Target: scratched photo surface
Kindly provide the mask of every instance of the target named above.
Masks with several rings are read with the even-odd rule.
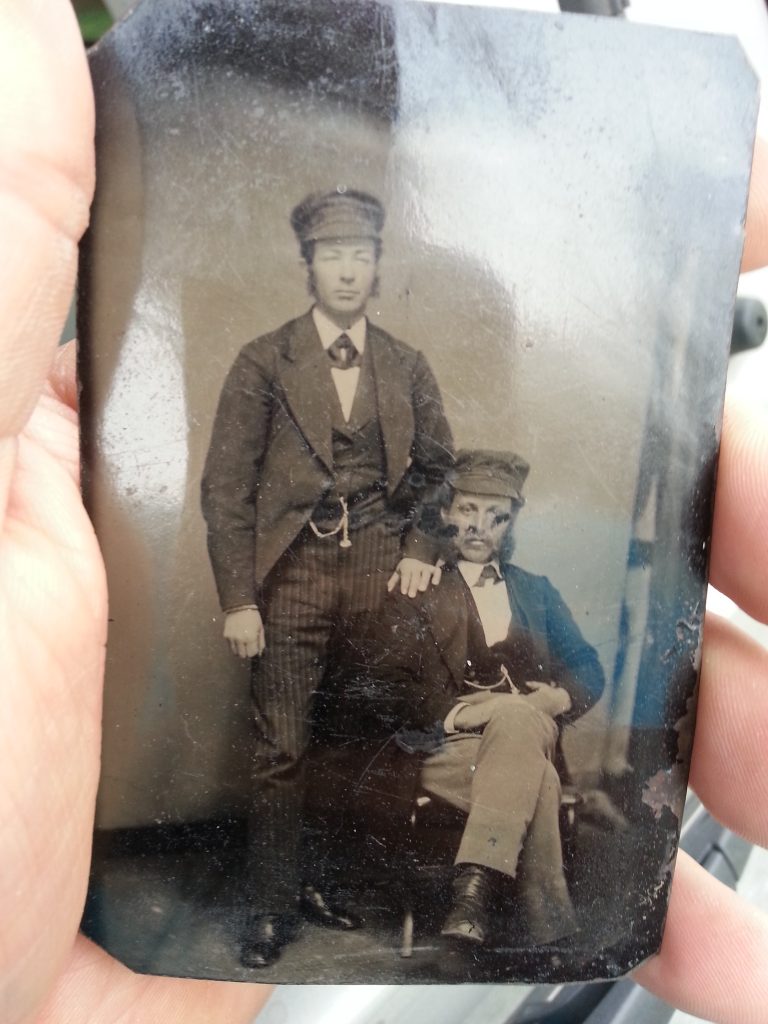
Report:
[[[719,424],[756,110],[756,81],[734,39],[636,27],[623,21],[422,3],[315,0],[146,0],[90,54],[98,105],[98,193],[81,267],[80,316],[84,490],[108,565],[110,600],[103,762],[85,932],[134,970],[156,974],[298,983],[565,981],[621,975],[658,949],[683,808],[693,726]]]

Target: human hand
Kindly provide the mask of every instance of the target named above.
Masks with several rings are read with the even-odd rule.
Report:
[[[387,587],[388,592],[393,592],[399,581],[401,594],[414,598],[420,592],[425,592],[430,584],[438,585],[441,579],[442,571],[441,566],[423,562],[418,559],[410,557],[404,557],[398,564],[388,582]]]
[[[226,615],[224,627],[224,636],[229,642],[232,653],[242,658],[252,658],[261,655],[265,649],[265,633],[261,615],[257,608],[247,608],[231,612]]]
[[[0,267],[0,533],[0,878],[3,882],[0,921],[0,1014],[4,1024],[63,1024],[69,1022],[139,1024],[233,1024],[250,1021],[269,993],[266,987],[139,977],[77,934],[87,885],[100,750],[101,690],[106,623],[106,591],[102,560],[78,489],[78,442],[73,348],[57,352],[58,336],[70,301],[77,264],[77,241],[86,225],[93,184],[93,110],[86,64],[71,5],[65,0],[5,0],[0,6]]]
[[[533,692],[523,696],[527,703],[531,704],[549,716],[555,718],[571,709],[572,703],[571,698],[566,690],[543,681],[527,681],[526,686]]]
[[[633,977],[660,997],[692,1014],[723,1024],[758,1024],[768,1019],[768,915],[751,907],[682,852],[678,854],[665,933],[660,954],[635,971]],[[690,785],[718,820],[755,843],[768,846],[768,652],[726,621],[708,614],[705,629],[701,676]],[[768,623],[768,417],[764,412],[727,403],[718,473],[711,565],[711,582],[755,619]],[[760,141],[755,151],[743,267],[744,271],[768,264],[768,144]]]
[[[494,692],[481,692],[476,694],[462,695],[460,699],[468,705],[461,708],[454,718],[454,726],[458,731],[467,732],[480,730],[485,727],[502,704],[508,705],[512,702],[520,703],[528,698],[513,694],[501,694]]]

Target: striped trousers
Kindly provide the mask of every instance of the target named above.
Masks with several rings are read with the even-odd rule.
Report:
[[[329,647],[336,631],[344,635],[354,617],[379,609],[386,595],[386,584],[400,556],[400,529],[385,520],[361,528],[351,533],[351,548],[340,548],[337,537],[317,538],[306,528],[281,558],[267,579],[261,610],[264,621],[266,649],[252,664],[252,703],[254,727],[251,769],[252,789],[248,836],[247,894],[251,913],[283,913],[295,911],[301,873],[301,844],[305,787],[305,758],[312,736],[312,704],[326,671]]]

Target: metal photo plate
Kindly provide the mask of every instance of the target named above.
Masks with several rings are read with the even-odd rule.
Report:
[[[634,26],[624,20],[393,0],[145,0],[90,53],[97,100],[98,191],[81,265],[79,318],[85,492],[108,566],[110,604],[103,757],[86,933],[135,971],[169,975],[289,983],[561,982],[620,976],[659,949],[682,815],[692,736],[721,409],[757,108],[757,83],[735,39]]]

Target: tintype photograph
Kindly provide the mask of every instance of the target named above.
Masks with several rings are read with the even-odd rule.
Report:
[[[98,194],[81,266],[80,316],[84,491],[107,562],[110,590],[103,762],[85,932],[134,970],[157,974],[297,983],[560,981],[619,976],[659,949],[683,808],[693,727],[721,406],[757,105],[756,81],[735,41],[573,15],[541,15],[481,6],[356,0],[144,0],[90,55],[97,99]]]

